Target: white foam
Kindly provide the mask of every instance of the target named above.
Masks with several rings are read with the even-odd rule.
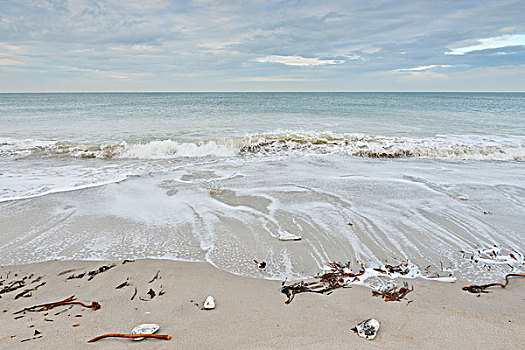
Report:
[[[330,154],[334,153],[359,157],[382,158],[418,158],[468,160],[491,160],[504,161],[525,159],[525,138],[516,136],[510,137],[467,135],[442,135],[426,138],[389,137],[374,135],[352,134],[337,134],[329,132],[309,132],[282,131],[274,133],[250,134],[244,137],[229,137],[210,140],[203,140],[184,142],[169,139],[165,140],[154,140],[143,143],[85,144],[63,141],[35,140],[31,139],[25,140],[8,139],[0,140],[0,157],[27,157],[33,155],[45,157],[68,156],[79,158],[162,159],[206,157],[224,157],[252,155],[289,155]]]
[[[127,176],[122,177],[107,181],[96,182],[82,185],[75,185],[63,187],[56,188],[46,191],[40,191],[39,193],[17,196],[13,196],[2,198],[0,198],[0,203],[4,202],[34,198],[51,194],[56,193],[60,193],[74,191],[96,187],[102,186],[115,183],[118,183],[126,180]]]
[[[446,282],[450,283],[454,282],[458,279],[452,275],[450,271],[444,271],[441,273],[449,273],[449,276],[431,276],[430,274],[421,272],[418,266],[412,263],[408,262],[403,267],[403,272],[384,273],[376,269],[385,267],[367,268],[364,269],[364,274],[356,277],[344,277],[344,284],[351,285],[356,285],[373,286],[375,281],[371,281],[369,280],[380,279],[395,280],[400,278],[407,279],[422,279],[440,282]],[[331,268],[328,266],[324,266],[324,272],[330,272]],[[345,268],[345,273],[357,273],[347,268]]]
[[[181,143],[170,140],[163,140],[159,141],[154,141],[144,144],[131,144],[123,143],[123,148],[116,153],[117,158],[153,159],[171,158],[178,157],[200,157],[213,156],[222,157],[233,156],[236,152],[232,141],[228,141],[221,143],[217,141],[213,141],[193,143]]]
[[[24,157],[32,154],[39,151],[52,148],[56,145],[56,141],[43,140],[29,139],[21,139],[5,138],[0,140],[0,157]]]

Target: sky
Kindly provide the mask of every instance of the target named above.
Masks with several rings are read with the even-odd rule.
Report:
[[[366,0],[350,1],[268,1],[66,0],[0,0],[0,92],[165,91],[525,91],[525,2],[521,0],[467,1]]]

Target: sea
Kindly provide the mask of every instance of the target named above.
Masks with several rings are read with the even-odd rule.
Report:
[[[315,276],[331,261],[350,262],[354,269],[403,264],[414,269],[416,277],[449,277],[478,282],[498,280],[510,272],[525,272],[525,93],[42,93],[34,94],[0,94],[0,265],[8,265],[54,260],[105,260],[151,258],[206,262],[231,273],[259,278],[295,280]],[[267,267],[260,270],[254,260],[267,262]]]

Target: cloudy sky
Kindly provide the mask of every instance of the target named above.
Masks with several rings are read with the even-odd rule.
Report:
[[[467,1],[365,0],[349,1],[268,1],[66,0],[0,0],[0,92],[81,91],[525,91],[525,3],[521,0]]]

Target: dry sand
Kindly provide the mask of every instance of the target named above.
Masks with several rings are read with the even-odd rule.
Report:
[[[330,295],[307,293],[297,295],[291,304],[285,306],[286,297],[280,293],[280,282],[236,276],[217,269],[205,263],[188,263],[160,260],[142,260],[131,263],[116,262],[116,267],[96,276],[89,282],[87,278],[66,280],[67,276],[98,268],[112,262],[74,261],[56,261],[17,266],[2,267],[0,281],[9,272],[9,279],[1,286],[32,273],[33,279],[41,275],[46,283],[27,298],[13,299],[18,292],[37,284],[29,284],[24,288],[0,296],[0,349],[32,348],[45,349],[235,349],[279,348],[294,349],[443,349],[454,348],[477,349],[516,349],[525,347],[525,279],[513,279],[505,290],[497,287],[479,297],[461,290],[462,283],[446,283],[411,280],[415,290],[407,296],[412,302],[385,302],[380,298],[372,297],[370,289],[358,286],[337,290]],[[128,339],[107,338],[94,343],[86,343],[90,338],[106,333],[126,333],[140,323],[158,323],[161,327],[159,334],[172,334],[172,340],[147,339],[137,343]],[[96,311],[77,305],[58,315],[54,314],[68,308],[62,306],[46,312],[27,312],[23,318],[15,319],[13,313],[28,306],[61,300],[72,295],[87,304],[96,299],[101,305],[101,309]],[[376,340],[364,340],[350,330],[358,322],[368,318],[376,318],[382,323]],[[200,310],[191,301],[201,304],[209,294],[216,299],[216,309],[208,311]],[[162,286],[166,293],[149,301],[139,300],[151,298],[146,294],[151,287],[157,294]],[[119,289],[114,288],[128,278],[132,285]],[[33,337],[36,329],[43,337],[23,342],[22,340]],[[79,269],[74,272],[58,276],[59,272],[70,269]],[[158,270],[160,278],[148,284]],[[136,286],[138,293],[134,300],[130,300]]]

